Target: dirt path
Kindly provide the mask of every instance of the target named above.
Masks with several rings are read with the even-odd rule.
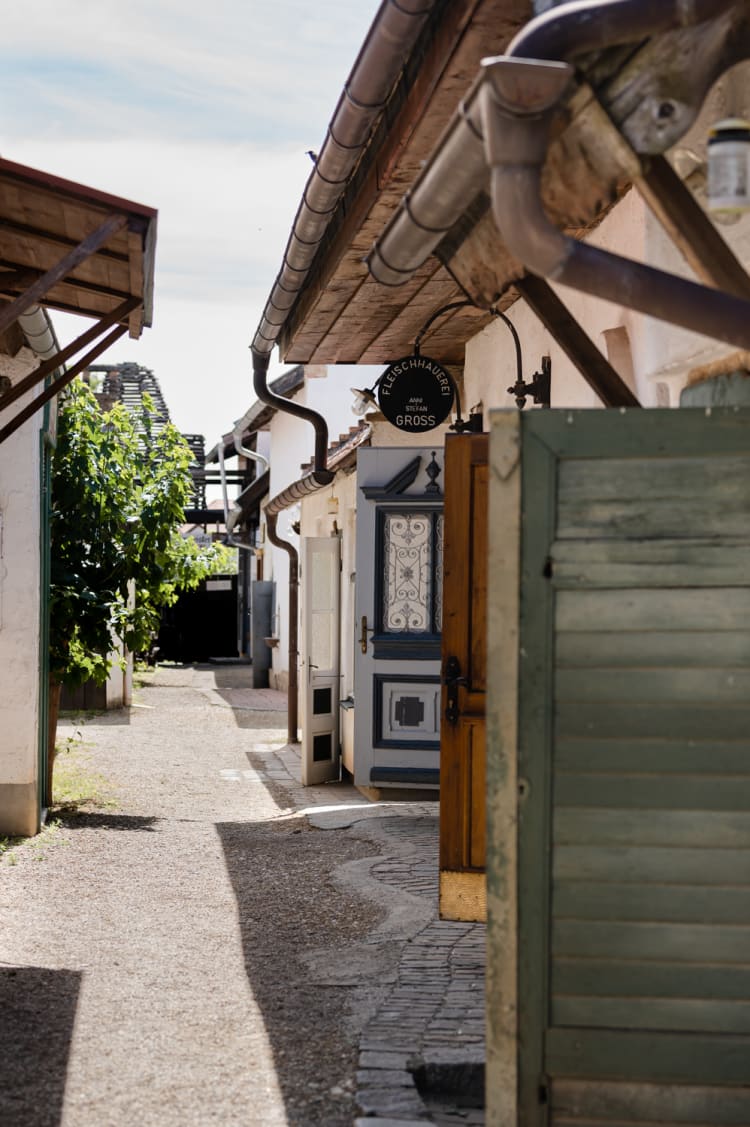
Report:
[[[337,867],[378,854],[375,843],[345,832],[327,835],[293,814],[284,790],[263,767],[264,757],[285,742],[286,724],[281,695],[248,691],[246,669],[163,669],[137,694],[137,708],[88,720],[82,734],[97,769],[113,784],[117,802],[66,819],[44,847],[28,843],[0,862],[0,1123],[5,1127],[189,1127],[202,1124],[342,1127],[352,1123],[357,1033],[367,1013],[368,992],[342,985],[321,985],[309,973],[311,951],[317,964],[336,961],[382,919],[383,909],[332,880]],[[75,731],[69,721],[61,726],[61,735]]]

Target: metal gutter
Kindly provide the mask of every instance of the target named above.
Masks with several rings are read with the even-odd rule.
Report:
[[[303,193],[284,255],[283,261],[252,343],[253,353],[270,354],[290,311],[307,280],[307,276],[331,217],[360,158],[369,141],[372,131],[425,23],[438,0],[383,0],[352,69],[331,120],[325,139]]]
[[[493,215],[507,248],[530,272],[746,349],[750,344],[750,302],[606,252],[564,235],[548,220],[541,197],[541,175],[548,147],[551,124],[574,77],[574,67],[564,59],[618,45],[641,42],[661,32],[698,25],[735,7],[733,0],[666,0],[656,5],[647,0],[574,0],[535,18],[511,43],[507,55],[485,62],[485,67],[428,164],[375,245],[368,261],[372,275],[385,285],[404,283],[430,254],[486,182],[486,162],[492,169]],[[688,123],[682,117],[674,128],[660,134],[664,148],[673,143]]]
[[[481,72],[446,129],[443,138],[366,258],[371,275],[383,285],[397,286],[406,282],[434,251],[443,238],[489,181],[481,104],[486,72]],[[531,21],[511,42],[506,57],[562,60],[605,47],[639,42],[658,32],[697,24],[732,7],[734,0],[658,0],[582,0],[557,6]]]

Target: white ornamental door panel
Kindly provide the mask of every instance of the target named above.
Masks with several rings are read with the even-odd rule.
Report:
[[[443,449],[377,448],[359,451],[357,521],[354,775],[356,785],[382,787],[437,787],[439,780],[440,689],[439,669],[442,604],[442,491],[438,479],[442,473]]]
[[[302,697],[303,702],[302,785],[312,785],[340,779],[339,710],[339,671],[340,541],[338,537],[304,539],[302,563],[302,654],[304,681]]]

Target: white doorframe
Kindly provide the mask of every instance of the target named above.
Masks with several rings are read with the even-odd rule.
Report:
[[[340,774],[339,705],[340,573],[340,540],[338,536],[304,538],[302,542],[302,580],[304,596],[302,600],[302,668],[304,680],[302,691],[302,740],[301,779],[304,786],[339,780]]]

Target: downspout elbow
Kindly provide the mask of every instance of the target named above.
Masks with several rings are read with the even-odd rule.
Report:
[[[553,225],[544,211],[541,192],[541,175],[548,148],[550,124],[556,108],[573,74],[573,67],[564,63],[530,62],[506,58],[486,61],[486,78],[481,91],[482,129],[485,141],[485,155],[491,170],[491,193],[494,218],[506,246],[533,274],[554,279],[563,272],[574,243]],[[519,92],[523,100],[519,107]]]
[[[335,475],[327,468],[328,444],[328,426],[323,416],[309,408],[277,395],[269,388],[267,380],[270,355],[253,348],[253,383],[255,392],[259,400],[281,412],[300,418],[312,425],[315,433],[315,441],[312,477],[317,485],[322,487],[331,483]]]

